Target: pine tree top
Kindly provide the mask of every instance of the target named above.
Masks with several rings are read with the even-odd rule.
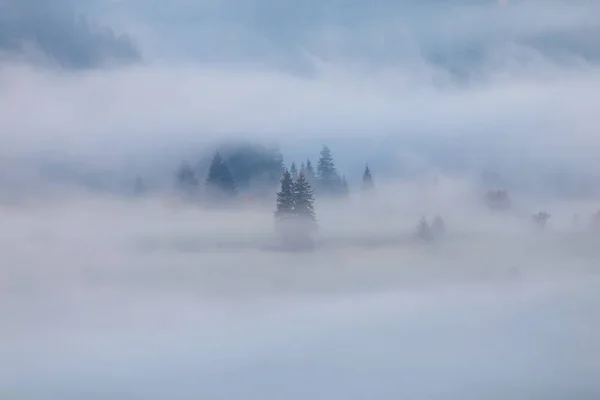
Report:
[[[295,182],[293,187],[294,203],[294,213],[298,218],[305,219],[315,220],[314,201],[314,197],[312,188],[305,175],[304,174],[300,174]]]
[[[328,146],[323,146],[320,155],[317,166],[318,177],[324,184],[329,185],[336,185],[339,181],[339,177],[333,158],[331,151]],[[332,186],[330,189],[331,190],[335,189]]]

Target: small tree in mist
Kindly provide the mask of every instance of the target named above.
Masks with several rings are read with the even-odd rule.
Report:
[[[333,192],[338,184],[340,180],[333,158],[331,151],[328,146],[323,146],[320,155],[317,166],[317,176],[319,183],[319,187],[328,192]]]
[[[199,183],[192,168],[187,162],[183,162],[180,167],[176,175],[176,182],[178,190],[185,196],[189,198],[195,197],[198,193],[199,189]]]
[[[365,192],[369,192],[373,190],[374,188],[374,183],[370,169],[368,165],[366,165],[362,180],[362,190]]]
[[[214,199],[225,199],[234,197],[237,193],[237,187],[229,168],[222,158],[219,152],[216,152],[211,163],[206,181],[206,185],[209,195]]]
[[[535,228],[540,229],[540,230],[545,228],[547,224],[547,221],[550,219],[551,215],[543,210],[532,215],[532,221],[534,225]]]
[[[277,201],[275,215],[276,230],[281,236],[286,246],[295,249],[303,249],[312,246],[312,235],[317,228],[316,218],[314,208],[314,198],[312,188],[305,175],[300,173],[297,180],[293,181],[290,173],[286,169],[281,180],[281,189],[277,194]]]
[[[348,193],[348,187],[343,178],[339,174],[335,165],[331,151],[328,146],[323,146],[320,155],[317,166],[317,188],[320,193],[332,195],[344,195]]]
[[[295,162],[292,162],[289,172],[290,172],[291,176],[292,179],[295,180],[298,178],[298,171]]]
[[[495,210],[504,210],[509,209],[511,204],[509,196],[507,190],[489,190],[486,195],[486,201],[489,207]]]

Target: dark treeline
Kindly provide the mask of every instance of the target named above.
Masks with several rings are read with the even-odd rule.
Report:
[[[349,187],[345,175],[338,172],[331,150],[327,145],[323,147],[315,164],[310,158],[299,162],[293,161],[287,167],[280,152],[276,146],[271,147],[257,144],[222,145],[209,157],[201,157],[195,162],[183,161],[175,174],[175,188],[177,193],[188,200],[222,204],[238,200],[269,200],[277,190],[283,173],[288,170],[291,180],[295,181],[302,175],[317,197],[346,197],[349,193]],[[374,185],[370,169],[367,165],[364,174],[362,188],[367,191],[372,190]],[[137,177],[134,186],[134,192],[139,195],[147,191],[141,177]]]
[[[187,161],[182,162],[175,176],[175,188],[178,193],[189,200],[221,203],[225,201],[232,201],[240,197],[265,199],[273,193],[284,170],[283,157],[277,148],[255,144],[240,144],[236,145],[225,145],[218,148],[212,155],[201,157],[194,163]]]

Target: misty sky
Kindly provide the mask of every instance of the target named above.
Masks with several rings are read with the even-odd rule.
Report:
[[[366,161],[398,173],[432,167],[478,174],[483,169],[495,170],[524,187],[544,175],[577,174],[593,180],[600,170],[595,154],[597,117],[598,65],[600,58],[600,4],[586,0],[439,1],[333,1],[279,2],[268,0],[177,1],[155,0],[85,1],[61,0],[2,0],[0,18],[0,114],[0,130],[5,140],[4,155],[83,160],[114,166],[140,159],[133,168],[152,170],[158,158],[171,167],[166,155],[181,159],[189,149],[200,149],[231,136],[279,141],[289,159],[313,157],[324,142],[331,145],[341,167],[356,176]]]
[[[141,51],[149,61],[159,58],[174,59],[194,59],[206,62],[245,62],[289,68],[296,72],[310,72],[316,59],[328,61],[365,63],[374,68],[423,62],[463,79],[479,77],[514,64],[524,64],[538,57],[562,65],[581,61],[595,64],[600,57],[598,4],[586,0],[563,1],[516,0],[504,2],[489,0],[474,0],[447,2],[435,0],[415,1],[335,1],[277,2],[269,0],[168,1],[164,0],[94,0],[83,2],[68,0],[3,0],[1,47],[17,52],[28,45],[36,47],[50,57],[70,67],[95,67],[112,58],[134,62]]]

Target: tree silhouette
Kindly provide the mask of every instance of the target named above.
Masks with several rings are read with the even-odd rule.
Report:
[[[293,185],[294,215],[297,219],[310,222],[306,225],[312,229],[316,228],[316,218],[314,208],[314,197],[312,188],[305,175],[300,174]]]
[[[422,217],[417,228],[417,230],[416,234],[418,239],[425,241],[430,241],[434,239],[434,236],[431,228],[424,217]]]
[[[277,194],[277,199],[275,215],[276,222],[283,222],[289,220],[294,217],[294,183],[289,171],[285,170],[281,180],[281,190]]]
[[[368,165],[367,165],[364,172],[362,182],[362,190],[365,191],[370,191],[374,189],[374,183],[370,169]]]
[[[314,198],[312,188],[305,175],[300,173],[297,180],[293,181],[290,173],[286,170],[281,179],[281,189],[277,194],[277,199],[275,215],[275,227],[281,238],[285,246],[292,249],[302,249],[311,248],[313,244],[312,239],[312,235],[317,229],[317,225],[314,207]]]
[[[540,211],[532,215],[532,220],[536,228],[541,229],[545,228],[547,222],[551,216],[550,214],[544,211]]]

